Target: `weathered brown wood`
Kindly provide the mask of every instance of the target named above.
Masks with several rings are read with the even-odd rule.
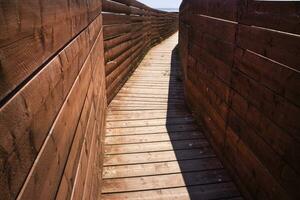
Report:
[[[104,13],[102,14],[103,18],[103,25],[107,25],[118,24],[130,23],[130,16],[126,15],[121,15],[108,13]]]
[[[226,174],[224,170],[212,170],[205,172],[193,172],[187,173],[183,175],[179,174],[175,174],[156,176],[143,177],[131,178],[113,179],[109,180],[104,180],[102,193],[123,192],[137,191],[144,190],[159,189],[179,187],[185,186],[200,185],[214,183],[220,181],[229,181],[230,179]],[[187,185],[183,177],[189,179],[189,185]]]
[[[107,99],[110,101],[125,81],[141,61],[146,52],[155,44],[176,31],[177,14],[164,12],[152,9],[136,1],[122,0],[109,1],[89,0],[77,2],[65,2],[57,0],[51,2],[1,2],[0,62],[1,73],[0,78],[0,146],[1,150],[0,179],[1,199],[98,199],[100,194],[101,176],[104,146],[103,130],[105,126],[106,109]],[[181,124],[180,120],[174,120],[174,124]],[[139,103],[133,103],[139,110]],[[157,124],[165,124],[160,120]],[[115,105],[117,110],[121,105]],[[140,125],[146,124],[144,120]],[[106,12],[101,16],[102,11]]]
[[[261,55],[268,58],[288,66],[295,70],[299,73],[300,69],[300,62],[298,56],[300,53],[300,40],[299,36],[286,33],[283,33],[262,28],[258,27],[254,27],[243,25],[239,25],[238,33],[238,37],[237,44],[243,48],[248,49]],[[254,38],[257,42],[253,43]]]
[[[236,50],[235,59],[235,66],[241,71],[251,78],[277,93],[278,94],[283,96],[291,101],[298,106],[300,106],[300,96],[298,88],[299,88],[299,73],[298,73],[279,63],[275,62],[248,50],[239,49]]]
[[[203,138],[203,134],[198,131],[191,131],[187,132],[174,132],[158,133],[154,133],[139,135],[128,135],[122,136],[106,137],[106,141],[105,139],[106,144],[124,144],[137,143],[141,143],[146,142],[144,143],[153,142],[160,142],[172,140],[181,140],[196,139]]]
[[[112,61],[113,60],[117,57],[124,53],[126,50],[132,46],[132,41],[127,41],[125,42],[120,44],[112,48],[105,52],[105,56],[106,62]]]
[[[121,4],[117,2],[107,0],[103,0],[102,10],[106,12],[117,13],[123,13],[128,14],[130,13],[130,9],[127,5]]]
[[[240,7],[241,8],[240,12],[239,21],[244,24],[265,27],[272,29],[298,34],[300,33],[299,22],[300,11],[299,6],[299,2],[291,2],[293,1],[285,2],[269,2],[259,1],[247,0],[243,1]]]
[[[196,139],[198,140],[193,140],[173,141],[172,142],[168,141],[164,142],[162,141],[150,143],[140,144],[132,144],[112,145],[106,145],[105,149],[105,153],[108,155],[123,154],[129,153],[150,152],[164,151],[171,150],[178,150],[193,149],[197,149],[209,146],[209,145],[206,139],[200,140],[202,139]]]
[[[236,21],[236,20],[238,16],[239,2],[240,4],[239,0],[217,0],[213,2],[209,0],[203,0],[199,1],[193,2],[193,4],[190,8],[190,10],[194,11],[195,13],[200,14],[206,15],[218,18],[229,20]]]
[[[32,169],[19,195],[20,199],[38,198],[41,196],[48,196],[53,198],[56,192],[61,176],[63,172],[64,166],[67,161],[68,156],[72,143],[74,135],[81,113],[88,89],[92,84],[92,73],[94,68],[102,65],[99,62],[98,66],[92,65],[92,56],[101,56],[99,51],[98,54],[93,53],[96,49],[96,44],[100,44],[95,41],[94,47],[90,53],[66,100],[58,116],[55,121],[45,142]],[[89,125],[87,125],[87,133],[90,133],[88,138],[86,140],[86,145],[90,148],[92,139],[91,135],[95,121],[94,117],[89,119]],[[83,168],[83,175],[79,174],[79,179],[85,179],[86,175],[86,168]],[[80,188],[76,187],[72,189],[80,193]],[[94,111],[92,108],[90,116],[93,116]],[[102,39],[101,34],[98,35],[98,40]],[[64,132],[64,137],[60,136],[61,131]],[[52,188],[48,187],[51,182]],[[56,160],[60,161],[58,163],[54,162]],[[91,155],[90,151],[88,155]],[[86,159],[89,159],[87,155]],[[89,162],[83,162],[86,164]],[[41,191],[39,192],[33,192],[35,191]]]
[[[95,44],[95,48],[93,52],[98,51],[95,60],[91,63],[98,63],[95,72],[96,77],[91,77],[93,78],[91,86],[88,92],[76,131],[66,166],[64,170],[63,176],[57,194],[56,199],[67,199],[73,196],[78,197],[78,195],[72,193],[73,190],[76,193],[82,193],[84,189],[78,190],[74,185],[75,180],[78,181],[76,177],[82,180],[86,179],[86,182],[97,184],[90,175],[85,177],[84,176],[76,175],[79,166],[79,161],[81,149],[85,150],[86,147],[84,145],[87,137],[91,137],[91,129],[93,128],[91,124],[95,124],[101,123],[101,118],[98,123],[96,118],[97,111],[99,107],[103,109],[104,107],[103,103],[99,102],[96,97],[97,96],[101,96],[102,99],[105,92],[103,84],[104,70],[103,61],[103,57],[101,58],[99,54],[103,55],[103,49],[102,34],[100,36]],[[95,156],[97,151],[95,149],[90,151],[90,155]],[[89,170],[89,175],[93,172],[99,170],[94,168]],[[89,166],[93,166],[94,161],[89,161]],[[87,195],[92,192],[86,190],[85,194]],[[91,147],[95,148],[96,144]],[[96,128],[94,128],[94,132],[96,132]],[[99,81],[103,83],[98,84]],[[100,133],[98,132],[95,137]],[[96,94],[94,93],[96,90]],[[91,95],[95,94],[95,96]]]
[[[183,111],[170,111],[162,110],[134,111],[129,111],[131,112],[125,111],[119,111],[116,113],[108,110],[107,117],[107,121],[111,122],[115,121],[130,120],[136,120],[141,119],[138,117],[143,117],[143,119],[151,119],[164,118],[168,115],[170,117],[177,117],[175,116],[182,117],[186,117],[190,116],[189,114]],[[146,101],[144,102],[148,102],[149,98],[142,98],[140,99]],[[165,99],[164,99],[164,100],[168,101]],[[123,97],[126,98],[128,97]]]
[[[1,53],[0,98],[1,101],[20,84],[24,81],[24,84],[28,82],[28,77],[33,73],[37,73],[42,67],[42,65],[50,59],[73,38],[84,29],[101,13],[101,1],[90,1],[86,0],[79,2],[73,2],[69,3],[64,1],[57,0],[55,1],[47,2],[40,4],[36,1],[29,1],[25,4],[22,2],[6,1],[1,3],[1,12],[3,17],[1,17],[1,23],[0,43]]]
[[[194,122],[194,119],[190,117],[185,117],[187,118],[175,118],[170,122],[168,122],[168,120],[163,118],[161,119],[147,119],[142,120],[126,121],[110,122],[106,124],[106,127],[109,128],[123,128],[127,127],[144,126],[150,126],[161,125],[176,124],[188,124]],[[181,104],[183,103],[182,101]],[[150,103],[145,103],[148,104]]]
[[[215,157],[215,155],[212,149],[210,148],[203,148],[202,150],[198,150],[196,149],[192,150],[164,151],[160,152],[140,153],[124,154],[123,156],[122,154],[118,155],[111,155],[105,156],[104,161],[104,166],[126,165],[129,164],[148,163],[161,162],[168,161],[185,160],[201,158]]]
[[[105,48],[105,50],[107,50],[123,42],[130,40],[131,36],[131,33],[126,33],[128,34],[124,34],[118,37],[113,38],[109,40],[107,40],[104,42]]]
[[[87,56],[91,50],[93,44],[100,30],[101,24],[100,18],[98,18],[83,32],[77,37],[48,64],[46,65],[44,70],[39,73],[16,95],[7,103],[1,109],[1,140],[3,148],[7,153],[8,157],[0,158],[8,161],[4,167],[11,170],[12,174],[16,174],[16,177],[4,177],[10,174],[7,174],[1,178],[1,182],[10,179],[12,191],[15,195],[23,182],[29,171],[37,154],[40,150],[51,126],[55,119],[64,100],[68,94]],[[20,165],[24,166],[22,168],[16,167]],[[10,142],[14,138],[15,142]],[[11,145],[15,143],[15,148]],[[19,155],[19,151],[24,153]],[[14,117],[14,121],[10,120]]]
[[[120,178],[131,177],[157,175],[172,173],[177,173],[208,170],[211,169],[221,169],[222,165],[220,161],[216,158],[208,158],[204,159],[187,160],[181,161],[173,161],[157,163],[138,164],[132,165],[124,165],[118,166],[104,167],[103,176],[104,179],[113,178]]]
[[[147,50],[157,42],[159,38],[163,39],[175,32],[177,27],[176,24],[177,18],[175,14],[154,10],[136,1],[124,1],[121,0],[117,1],[105,1],[104,10],[111,13],[104,14],[104,20],[107,19],[106,25],[104,29],[104,34],[106,50],[106,54],[105,58],[107,62],[106,64],[107,86],[108,101],[110,102],[117,93],[128,77],[128,76],[135,68]],[[119,45],[125,41],[129,45]],[[128,15],[120,15],[120,13],[125,13]],[[129,16],[130,13],[130,22],[127,21]],[[130,52],[135,55],[129,56]],[[130,11],[126,11],[128,7]],[[155,34],[155,38],[151,36]],[[117,56],[118,53],[121,56]]]
[[[227,183],[219,183],[206,185],[202,185],[186,187],[181,187],[166,189],[161,189],[144,191],[119,193],[106,194],[101,197],[106,200],[130,199],[142,199],[145,197],[162,198],[168,200],[172,200],[176,198],[179,198],[183,200],[190,200],[191,198],[209,200],[207,199],[219,198],[232,199],[227,197],[237,196],[236,188],[232,182]],[[232,198],[233,199],[240,200],[244,198]]]
[[[124,35],[122,34],[130,32],[132,25],[130,24],[118,24],[116,25],[110,25],[104,26],[104,38],[105,40],[116,37],[117,36]]]
[[[263,2],[248,0],[208,1],[204,0],[196,1],[185,0],[181,6],[180,17],[180,31],[179,40],[181,59],[183,65],[185,96],[188,106],[205,127],[206,134],[212,145],[225,164],[247,198],[262,199],[298,199],[300,194],[296,188],[299,187],[299,139],[297,132],[299,132],[299,95],[297,89],[300,82],[299,76],[298,49],[299,41],[298,26],[294,26],[298,21],[300,4],[292,2]]]
[[[92,97],[91,97],[93,89],[93,87],[90,87],[87,96],[83,110],[80,119],[79,125],[76,130],[72,145],[68,159],[62,178],[56,198],[59,199],[67,199],[71,197],[71,193],[73,188],[74,180],[75,182],[74,177],[76,177],[76,173],[78,165],[80,154],[81,151],[78,151],[78,149],[82,149],[84,142],[85,135],[87,134],[88,128],[87,130],[88,124],[89,123],[91,123],[92,119],[90,119],[92,114],[91,113],[91,109],[93,109],[92,101]]]

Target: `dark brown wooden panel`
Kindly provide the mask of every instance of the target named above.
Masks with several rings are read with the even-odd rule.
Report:
[[[299,21],[300,13],[300,3],[296,1],[290,1],[284,2],[286,1],[276,2],[259,1],[251,0],[242,0],[241,3],[239,13],[239,17],[238,21],[243,24],[259,26],[286,32],[298,34],[300,33]]]
[[[236,21],[238,16],[238,6],[239,0],[217,0],[213,1],[207,0],[202,0],[198,1],[190,1],[191,5],[190,9],[197,14],[201,14],[227,20]]]
[[[102,9],[104,12],[119,13],[123,13],[128,14],[130,13],[130,9],[127,5],[121,4],[120,3],[108,0],[103,0],[102,3],[102,7],[103,5]]]
[[[122,24],[126,23],[124,24],[130,23],[130,18],[131,20],[130,16],[126,15],[115,14],[109,13],[104,13],[102,14],[103,18],[103,25],[121,24]]]
[[[299,74],[300,66],[300,61],[298,56],[300,55],[300,37],[295,35],[287,34],[265,29],[264,28],[254,27],[243,25],[239,25],[237,36],[238,37],[237,44],[242,48],[250,50],[268,58],[288,66],[298,71]]]
[[[5,168],[10,169],[16,176],[10,177],[9,174],[4,174],[1,180],[5,182],[11,180],[5,184],[8,184],[10,181],[13,194],[16,195],[18,190],[25,179],[44,141],[53,122],[70,90],[84,63],[101,29],[101,21],[99,16],[90,26],[77,37],[51,61],[47,64],[43,70],[39,73],[7,103],[1,109],[1,139],[1,145],[7,156],[2,157],[3,160],[7,160]],[[22,168],[19,167],[21,164]]]
[[[103,84],[97,84],[93,78],[93,72],[99,74],[100,68],[103,82],[104,74],[103,51],[99,50],[103,48],[102,35],[100,32],[83,66],[54,123],[51,128],[49,133],[42,147],[26,181],[21,191],[17,197],[21,199],[41,198],[47,196],[51,199],[55,197],[57,189],[59,191],[59,186],[66,187],[60,182],[65,170],[67,170],[64,178],[68,178],[75,181],[73,186],[71,181],[69,186],[73,192],[67,194],[74,198],[79,198],[83,192],[86,182],[91,182],[91,177],[87,176],[90,171],[97,169],[92,169],[78,165],[72,165],[76,170],[76,174],[64,166],[69,162],[76,162],[76,154],[72,148],[80,152],[77,145],[73,147],[74,137],[76,138],[76,133],[80,135],[80,131],[86,133],[83,142],[80,138],[78,142],[82,145],[81,155],[78,162],[81,163],[83,158],[87,160],[83,163],[88,166],[92,166],[94,162],[96,141],[95,140],[96,135],[94,129],[96,121],[95,115],[97,106],[92,104],[90,109],[89,104],[94,101],[94,88]],[[77,187],[79,180],[86,180],[79,185],[82,187]],[[83,120],[78,128],[78,124],[81,119]],[[84,111],[87,103],[87,111]],[[83,111],[88,115],[82,115]],[[64,133],[62,138],[60,132]],[[69,155],[75,156],[74,159]],[[103,87],[97,89],[103,90]],[[75,153],[69,154],[70,151]],[[84,123],[85,119],[88,123]],[[94,65],[93,63],[99,63]],[[87,119],[83,118],[87,116]]]
[[[1,59],[0,90],[0,99],[2,101],[6,97],[6,101],[11,97],[6,96],[19,86],[23,81],[23,85],[27,82],[32,73],[36,73],[44,66],[41,66],[62,48],[67,43],[81,31],[86,28],[91,21],[100,14],[101,8],[101,1],[90,1],[86,0],[79,2],[73,2],[69,3],[64,1],[59,0],[41,3],[32,0],[25,3],[13,1],[5,1],[1,3],[1,12],[2,14],[0,26],[1,31],[0,36]],[[88,6],[93,6],[92,8]]]
[[[296,199],[300,198],[299,187],[299,149],[300,141],[298,136],[300,119],[299,86],[300,82],[299,75],[299,32],[298,28],[300,3],[294,2],[274,2],[247,0],[210,1],[204,0],[194,1],[184,0],[180,8],[179,43],[181,60],[183,64],[185,96],[187,103],[197,118],[207,129],[206,134],[216,151],[223,159],[225,165],[231,173],[246,197],[256,199]]]

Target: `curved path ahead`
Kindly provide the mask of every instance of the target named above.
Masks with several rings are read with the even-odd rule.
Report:
[[[215,154],[201,130],[195,123],[193,118],[184,105],[183,87],[179,74],[178,57],[174,49],[178,40],[178,33],[169,38],[150,50],[142,62],[109,106],[107,118],[105,146],[105,153],[103,174],[102,199],[108,200],[137,199],[178,199],[182,200],[189,199],[201,200],[206,199],[242,199],[237,189]]]

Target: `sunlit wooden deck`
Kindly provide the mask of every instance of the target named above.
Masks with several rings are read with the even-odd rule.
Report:
[[[107,117],[103,176],[102,199],[181,199],[241,199],[240,194],[211,147],[201,130],[195,123],[193,118],[186,108],[184,102],[182,83],[178,74],[179,70],[177,54],[173,50],[177,43],[177,33],[151,50],[137,69],[109,106]]]

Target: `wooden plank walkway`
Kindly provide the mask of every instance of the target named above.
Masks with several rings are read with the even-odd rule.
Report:
[[[141,199],[178,199],[182,200],[189,199],[242,199],[239,192],[213,151],[207,140],[189,112],[185,108],[183,96],[183,87],[178,74],[179,69],[177,57],[173,50],[178,40],[179,35],[175,34],[151,50],[140,65],[109,106],[107,120],[107,129],[104,149],[105,153],[103,175],[102,200]]]

